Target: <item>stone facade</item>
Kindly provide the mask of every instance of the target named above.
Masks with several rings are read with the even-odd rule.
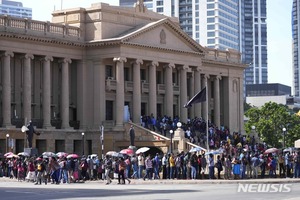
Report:
[[[14,151],[23,151],[24,137],[19,128],[30,119],[42,134],[33,141],[40,153],[44,151],[61,151],[81,153],[84,139],[85,154],[100,153],[100,138],[99,125],[103,124],[105,128],[105,151],[123,149],[129,141],[125,138],[126,132],[124,126],[124,104],[129,107],[131,118],[134,123],[139,123],[141,115],[168,116],[179,116],[182,122],[186,122],[187,118],[201,117],[208,118],[216,124],[229,127],[231,131],[243,132],[243,73],[245,66],[241,62],[240,53],[232,50],[223,51],[202,47],[181,30],[176,18],[171,18],[149,11],[145,7],[126,8],[97,3],[88,8],[77,8],[53,12],[52,23],[23,19],[10,18],[6,16],[0,16],[0,84],[0,93],[1,143],[5,142],[5,136],[7,132],[14,141]],[[182,108],[186,102],[207,84],[208,103],[195,104],[191,109]]]

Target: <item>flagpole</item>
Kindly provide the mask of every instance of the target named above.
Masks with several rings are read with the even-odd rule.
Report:
[[[205,81],[206,93],[206,130],[207,144],[207,151],[209,151],[209,141],[208,126],[208,89],[207,85],[208,85],[207,81],[207,77],[205,77]]]

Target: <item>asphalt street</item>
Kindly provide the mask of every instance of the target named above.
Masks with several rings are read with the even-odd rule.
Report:
[[[23,182],[4,182],[0,180],[0,200],[14,200],[18,199],[27,200],[54,200],[58,199],[65,200],[92,200],[96,199],[119,200],[119,199],[126,200],[188,200],[199,199],[218,200],[222,199],[227,200],[245,200],[249,199],[254,200],[272,199],[273,200],[300,200],[300,182],[291,183],[292,188],[290,192],[271,192],[259,193],[238,192],[238,183],[218,183],[214,184],[210,182],[208,183],[202,182],[198,184],[176,184],[176,182],[168,183],[162,183],[153,181],[149,182],[135,182],[134,184],[126,185],[119,185],[115,183],[106,186],[103,182],[91,182],[70,184],[50,185],[34,185],[33,183]]]

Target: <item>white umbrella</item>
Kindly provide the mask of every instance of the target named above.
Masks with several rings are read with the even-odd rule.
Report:
[[[147,152],[150,148],[148,147],[143,147],[139,148],[136,152],[136,154],[143,153]]]
[[[21,152],[16,155],[21,156],[30,157],[30,154],[26,152]]]

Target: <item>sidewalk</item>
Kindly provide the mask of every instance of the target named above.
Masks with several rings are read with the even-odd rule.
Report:
[[[147,180],[146,178],[145,182],[143,179],[131,179],[131,183],[129,183],[135,185],[146,184],[144,185],[150,184],[148,185],[155,184],[228,184],[249,183],[255,183],[270,184],[295,183],[300,183],[300,178],[266,178],[264,179],[251,179],[231,180],[224,180],[220,179],[220,180],[216,179],[212,180],[208,179],[201,180],[203,179],[195,180],[175,180],[177,179],[169,180],[170,179],[165,180],[161,179],[157,180]],[[18,182],[18,180],[16,179],[12,179],[5,177],[0,177],[0,182]],[[105,181],[101,180],[96,180],[98,181],[87,181],[85,182],[86,184],[93,183],[105,184]],[[117,179],[113,179],[113,184],[118,182]],[[25,181],[21,181],[26,183],[28,183]],[[127,180],[125,184],[128,184]],[[28,182],[29,184],[33,182]]]

